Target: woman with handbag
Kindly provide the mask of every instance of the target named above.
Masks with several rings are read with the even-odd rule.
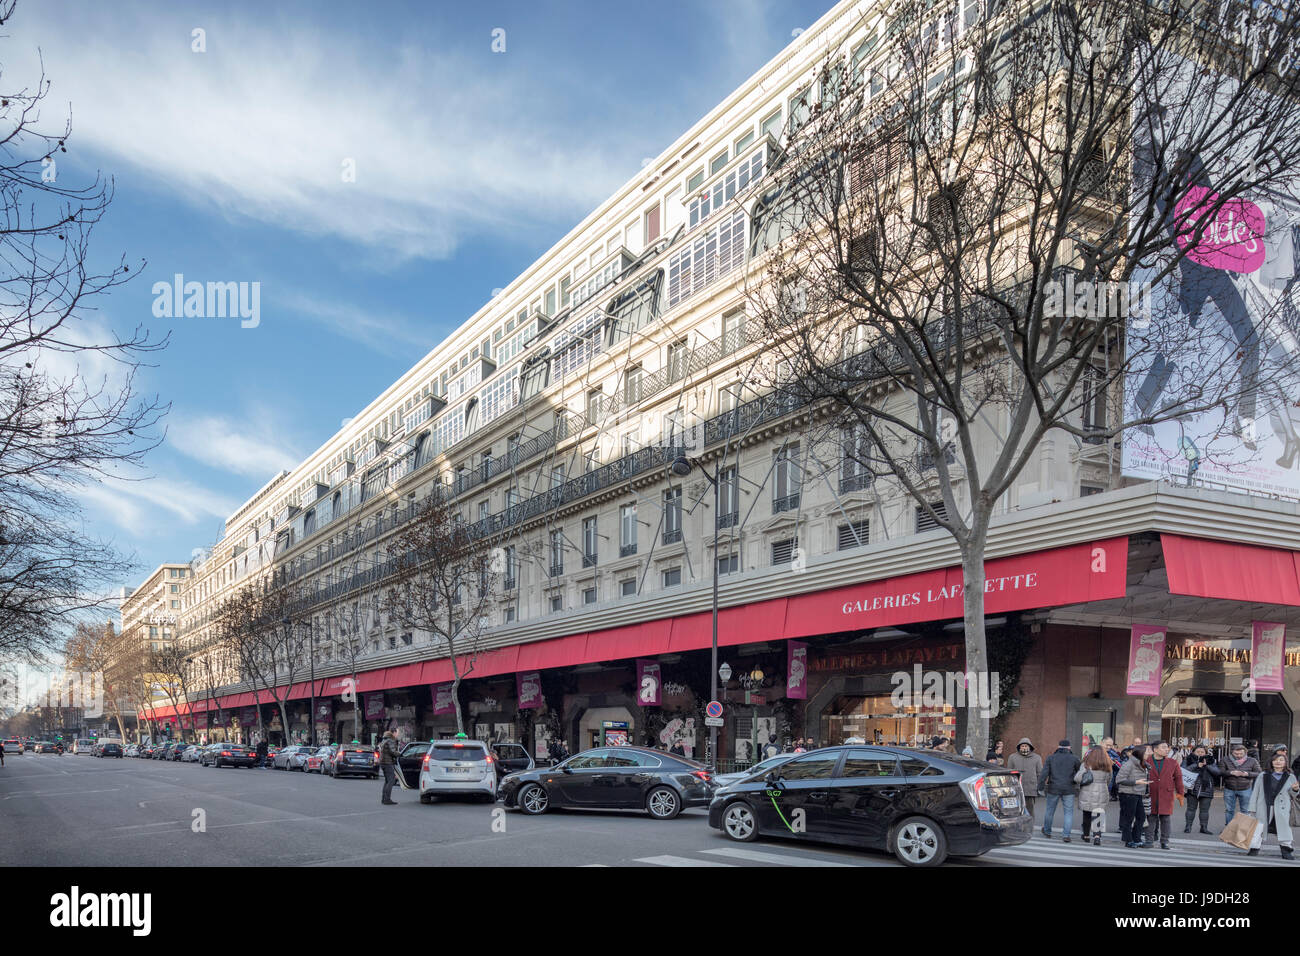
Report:
[[[1246,812],[1250,813],[1259,821],[1248,855],[1257,856],[1269,833],[1276,834],[1282,857],[1285,861],[1293,859],[1293,833],[1291,821],[1294,809],[1295,794],[1300,793],[1300,783],[1287,765],[1286,753],[1275,750],[1266,767],[1256,780],[1247,802]]]
[[[1088,843],[1091,835],[1091,843],[1098,847],[1101,843],[1101,836],[1105,831],[1105,810],[1109,801],[1110,759],[1102,747],[1093,747],[1085,757],[1074,779],[1080,786],[1078,804],[1082,814],[1082,832],[1084,844]]]

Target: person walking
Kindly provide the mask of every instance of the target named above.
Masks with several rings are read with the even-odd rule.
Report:
[[[1225,807],[1225,828],[1238,810],[1245,810],[1247,798],[1262,770],[1258,760],[1250,756],[1245,745],[1239,742],[1231,746],[1229,756],[1221,763],[1219,776],[1222,782]]]
[[[1024,737],[1019,741],[1016,752],[1009,757],[1006,764],[1008,769],[1020,773],[1022,788],[1026,803],[1026,808],[1031,817],[1034,813],[1039,781],[1043,766],[1042,757],[1035,752],[1030,738]]]
[[[1146,748],[1140,744],[1128,749],[1128,757],[1116,776],[1116,786],[1120,804],[1120,833],[1126,848],[1138,848],[1144,845],[1144,831],[1146,816],[1143,802],[1149,786],[1149,773],[1146,764]]]
[[[259,740],[256,749],[257,760],[259,768],[266,769],[267,756],[269,748],[266,739],[264,738]]]
[[[1245,811],[1255,816],[1259,823],[1248,856],[1257,856],[1269,833],[1276,834],[1283,860],[1293,860],[1293,832],[1291,823],[1294,795],[1300,792],[1300,783],[1288,767],[1286,752],[1280,749],[1273,752],[1268,765],[1257,778],[1249,796]]]
[[[1182,805],[1185,791],[1180,765],[1171,758],[1169,742],[1162,740],[1155,745],[1148,767],[1150,784],[1151,806],[1147,844],[1153,845],[1158,832],[1160,837],[1161,849],[1170,849],[1171,821],[1175,798]]]
[[[778,742],[777,736],[769,733],[768,742],[763,751],[764,758],[770,758],[777,755],[781,752]]]
[[[396,780],[396,766],[398,753],[396,733],[392,730],[386,730],[380,745],[379,756],[379,761],[384,780],[381,804],[386,805],[396,805],[396,801],[391,800],[391,793]]]
[[[1194,817],[1199,814],[1200,826],[1199,833],[1210,834],[1208,827],[1210,809],[1213,799],[1215,787],[1215,779],[1219,774],[1219,768],[1204,746],[1197,746],[1186,758],[1183,765],[1186,770],[1198,774],[1193,788],[1187,791],[1187,806],[1184,833],[1190,833]]]
[[[1074,778],[1080,767],[1080,760],[1073,754],[1068,739],[1061,739],[1056,751],[1045,760],[1043,775],[1039,782],[1039,790],[1046,793],[1047,800],[1042,834],[1050,840],[1057,803],[1064,803],[1063,842],[1070,843],[1076,796],[1076,787]]]
[[[1106,751],[1108,757],[1111,762],[1111,769],[1109,775],[1109,795],[1111,800],[1117,800],[1116,778],[1120,769],[1124,763],[1124,759],[1116,749],[1114,739],[1107,737],[1102,739],[1102,746]]]
[[[1090,839],[1093,845],[1101,845],[1101,835],[1105,832],[1106,808],[1110,800],[1109,792],[1111,763],[1104,748],[1096,746],[1086,755],[1074,777],[1074,781],[1080,786],[1079,797],[1079,808],[1082,814],[1082,835],[1085,845]]]

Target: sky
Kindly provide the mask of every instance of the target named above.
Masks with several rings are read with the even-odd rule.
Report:
[[[655,4],[562,2],[193,3],[21,0],[0,41],[4,88],[35,87],[42,68],[51,85],[41,116],[44,127],[73,123],[67,153],[56,157],[61,186],[110,177],[116,196],[91,245],[91,264],[110,268],[123,256],[137,277],[98,301],[83,322],[89,331],[143,329],[170,342],[140,375],[139,388],[171,405],[163,438],[141,472],[82,488],[87,534],[116,544],[137,566],[124,586],[136,586],[160,563],[182,561],[220,537],[225,519],[279,471],[294,467],[637,172],[830,8],[832,0],[661,0]],[[187,281],[259,283],[259,319],[156,317],[154,286],[179,274]],[[106,371],[89,362],[80,371],[93,377]]]

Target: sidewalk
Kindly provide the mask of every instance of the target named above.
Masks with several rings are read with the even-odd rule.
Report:
[[[1199,816],[1193,821],[1191,834],[1182,833],[1185,823],[1185,807],[1176,807],[1172,818],[1171,847],[1196,848],[1200,851],[1218,850],[1228,854],[1244,856],[1246,852],[1221,841],[1218,836],[1225,826],[1225,811],[1221,795],[1216,793],[1209,815],[1209,834],[1199,833]],[[1116,799],[1108,804],[1106,812],[1106,830],[1103,836],[1103,844],[1113,845],[1119,841],[1119,803]],[[1045,814],[1046,798],[1040,795],[1035,802],[1034,821],[1034,841],[1046,841],[1041,832]],[[1053,825],[1051,842],[1060,843],[1063,837],[1064,808],[1058,804]],[[1082,842],[1081,812],[1076,805],[1071,836],[1073,843]],[[1267,852],[1277,855],[1276,837],[1271,837],[1272,842]]]

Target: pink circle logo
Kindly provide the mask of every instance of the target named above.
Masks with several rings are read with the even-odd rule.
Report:
[[[1204,220],[1210,210],[1219,203],[1219,195],[1202,186],[1192,186],[1175,207],[1176,238],[1181,249],[1189,250],[1188,257],[1194,261],[1210,267],[1240,273],[1252,273],[1263,264],[1265,257],[1265,218],[1258,206],[1248,200],[1238,199],[1222,201],[1212,219]],[[1199,242],[1192,248],[1197,228],[1205,222]]]

